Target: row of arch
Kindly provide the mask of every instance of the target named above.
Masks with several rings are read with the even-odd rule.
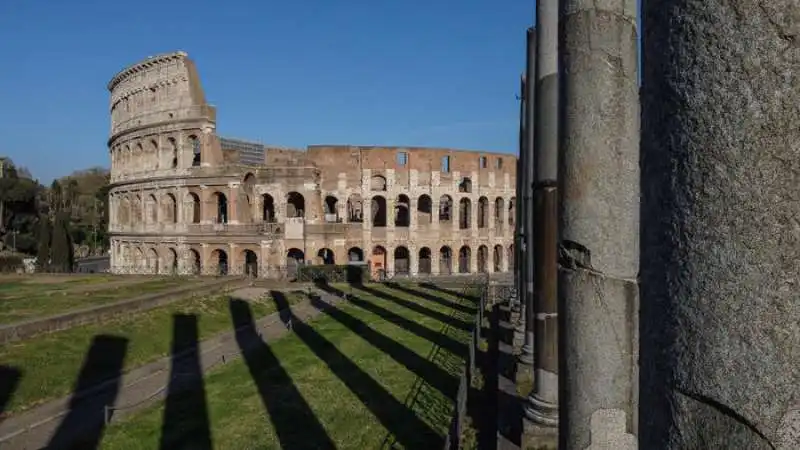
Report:
[[[111,152],[112,168],[115,172],[131,172],[172,168],[177,168],[179,164],[179,142],[173,137],[168,137],[164,146],[160,147],[156,139],[151,139],[141,143],[118,145],[112,148]],[[192,151],[192,166],[200,166],[202,162],[201,142],[197,135],[192,134],[187,137],[184,146]]]
[[[466,245],[459,248],[455,254],[450,246],[443,246],[438,249],[438,274],[500,272],[504,270],[503,261],[505,257],[510,271],[513,258],[513,244],[506,248],[499,244],[494,246],[490,255],[488,246],[482,245],[477,248],[477,266],[473,268],[472,257],[472,249]],[[125,251],[132,251],[133,272],[154,274],[179,273],[179,257],[175,248],[167,247],[160,256],[155,248],[125,247]],[[232,273],[229,255],[226,250],[219,248],[212,250],[208,264],[203,264],[200,253],[195,249],[189,248],[185,256],[187,266],[182,270],[186,274],[199,274],[226,275]],[[316,253],[316,261],[308,261],[303,250],[296,248],[287,249],[285,265],[289,270],[305,263],[327,264],[366,263],[364,250],[359,247],[352,247],[347,250],[346,261],[337,260],[334,251],[329,248],[320,248]],[[420,274],[432,274],[434,257],[431,248],[422,246],[414,256],[406,246],[397,246],[392,253],[394,274],[412,274],[412,258],[418,258],[416,272]],[[239,263],[241,267],[235,268],[234,273],[258,277],[260,267],[258,254],[250,249],[243,249]],[[384,268],[388,267],[389,253],[385,247],[379,245],[372,248],[369,261]],[[120,245],[115,250],[120,252]]]
[[[159,201],[154,194],[147,194],[142,212],[142,199],[138,194],[130,201],[128,196],[122,195],[117,208],[115,217],[118,225],[128,225],[136,218],[145,223],[178,223],[178,203],[174,194],[166,193]],[[435,216],[439,223],[452,223],[455,208],[452,197],[445,194],[439,198],[438,214],[433,215],[433,203],[430,195],[424,194],[417,198],[416,213],[417,224],[424,225],[432,223]],[[340,218],[339,198],[332,195],[325,196],[323,204],[324,221],[359,223],[364,221],[364,202],[359,194],[351,194],[346,203],[346,221]],[[244,198],[249,210],[246,220],[258,222],[276,222],[278,218],[277,203],[272,195],[266,193],[257,198],[250,189],[245,188]],[[213,213],[204,215],[217,223],[227,223],[230,217],[230,207],[227,195],[218,191],[211,195],[210,207]],[[387,199],[379,194],[370,198],[370,222],[373,227],[386,227],[389,221]],[[412,219],[412,202],[406,194],[399,194],[395,202],[393,220],[395,227],[409,227]],[[200,223],[203,209],[200,198],[196,193],[190,192],[186,194],[183,223]],[[301,193],[292,191],[285,196],[285,217],[306,217],[306,200]],[[515,212],[515,197],[511,197],[507,211],[502,197],[497,197],[494,202],[494,218],[496,223],[502,224],[506,210],[508,223],[513,227]],[[462,197],[459,201],[458,213],[459,229],[472,229],[472,200]],[[490,219],[489,199],[482,195],[478,200],[477,228],[488,228]]]

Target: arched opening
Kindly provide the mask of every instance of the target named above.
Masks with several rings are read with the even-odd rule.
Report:
[[[178,147],[175,138],[168,138],[168,147],[170,152],[171,164],[171,168],[176,169],[178,166]]]
[[[159,148],[157,143],[154,139],[149,142],[149,156],[153,163],[153,167],[156,169],[160,169],[160,165]]]
[[[199,252],[193,249],[189,249],[189,266],[190,264],[189,270],[192,275],[196,275],[201,273],[201,258]]]
[[[224,193],[218,192],[213,193],[214,202],[215,200],[216,212],[215,223],[219,223],[224,224],[228,222],[228,203],[227,198]]]
[[[147,257],[146,262],[147,266],[146,271],[150,274],[159,274],[159,258],[157,253],[155,249],[151,248],[147,252]]]
[[[495,245],[493,252],[493,262],[494,272],[502,272],[502,265],[503,247],[500,245]]]
[[[142,223],[144,218],[142,212],[142,198],[140,195],[136,195],[132,204],[131,212],[132,220],[132,225],[138,225]]]
[[[347,201],[347,218],[348,222],[359,223],[363,222],[363,202],[359,194],[352,194]]]
[[[135,147],[135,153],[134,157],[136,162],[135,166],[134,171],[139,171],[143,170],[144,152],[143,146],[139,142]]]
[[[471,193],[472,191],[472,183],[470,178],[468,177],[464,177],[461,181],[458,186],[458,192],[461,193]]]
[[[269,223],[275,223],[276,219],[274,198],[269,194],[262,194],[262,221]]]
[[[516,198],[512,197],[509,201],[507,222],[512,228],[515,224],[516,202]]]
[[[488,247],[484,245],[480,245],[478,249],[478,272],[483,273],[488,273],[488,258],[489,256]]]
[[[459,250],[458,263],[459,269],[459,273],[470,273],[470,269],[471,249],[467,246],[462,246]]]
[[[324,204],[325,222],[338,222],[338,200],[335,196],[329,195],[324,198]]]
[[[189,145],[192,151],[193,157],[192,162],[192,166],[196,167],[201,165],[202,161],[201,154],[201,147],[199,139],[196,136],[192,135],[188,137]]]
[[[125,225],[125,226],[129,225],[130,219],[130,211],[131,207],[130,202],[127,197],[124,197],[120,203],[117,212],[117,224],[120,225]]]
[[[452,251],[449,246],[444,246],[440,248],[439,269],[439,273],[444,275],[448,275],[452,273]]]
[[[258,275],[258,256],[254,251],[250,250],[244,250],[244,274],[247,276],[256,278]]]
[[[422,195],[418,198],[417,207],[417,220],[419,225],[431,224],[432,219],[432,201],[429,195]]]
[[[495,206],[494,219],[496,223],[496,227],[500,227],[503,221],[504,201],[502,197],[497,197],[495,201]]]
[[[158,203],[154,194],[147,195],[145,207],[146,211],[146,223],[151,224],[158,223]]]
[[[439,210],[439,222],[444,223],[450,223],[452,219],[453,202],[452,198],[448,195],[444,195],[440,197]]]
[[[173,248],[168,248],[165,260],[166,266],[169,274],[174,275],[178,274],[178,256],[176,250]]]
[[[348,261],[351,262],[363,262],[364,260],[363,250],[361,248],[357,247],[353,247],[348,250]]]
[[[335,265],[335,257],[334,253],[331,249],[327,248],[321,248],[317,253],[317,258],[319,258],[318,263],[328,265]]]
[[[410,253],[408,249],[403,246],[398,246],[394,251],[394,271],[396,275],[408,275],[410,271]]]
[[[387,264],[387,252],[385,248],[381,246],[375,246],[372,252],[370,263],[371,263],[373,277],[381,277],[385,272]]]
[[[373,196],[371,203],[372,227],[386,227],[387,219],[387,214],[386,199],[381,196]]]
[[[479,198],[478,211],[478,228],[487,228],[489,220],[489,205],[488,198],[483,196]]]
[[[410,227],[410,202],[409,197],[401,193],[397,198],[395,209],[395,227]]]
[[[186,198],[186,205],[187,213],[186,217],[191,218],[191,223],[200,223],[201,213],[200,203],[200,199],[198,195],[194,193],[189,193]]]
[[[513,243],[508,247],[506,259],[507,258],[508,271],[513,271],[515,268],[514,247]]]
[[[223,276],[228,274],[228,255],[223,249],[217,249],[212,252],[211,257],[211,263],[213,272],[210,274]]]
[[[290,248],[287,252],[286,262],[287,270],[287,275],[290,277],[296,277],[298,267],[304,264],[305,256],[303,251],[299,249],[295,248]]]
[[[141,248],[135,247],[132,253],[133,253],[132,267],[129,272],[134,274],[139,273],[142,271],[144,256]]]
[[[381,175],[374,175],[371,177],[370,190],[375,191],[386,191],[387,185],[386,178]]]
[[[418,269],[419,274],[431,274],[432,258],[431,250],[427,247],[423,247],[419,250]]]
[[[297,192],[292,191],[288,193],[287,198],[287,217],[292,218],[299,218],[304,217],[305,209],[305,203],[304,196]]]
[[[471,228],[471,203],[470,199],[466,198],[461,198],[459,206],[459,229],[467,229]]]
[[[177,223],[177,202],[174,195],[169,193],[163,197],[162,210],[162,214],[164,218],[163,222],[170,223]]]

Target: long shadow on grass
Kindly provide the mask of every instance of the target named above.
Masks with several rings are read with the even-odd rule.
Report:
[[[383,334],[376,331],[363,321],[323,301],[317,294],[309,294],[311,304],[356,334],[424,380],[450,399],[454,400],[457,392],[458,384],[458,379],[433,362],[428,360]]]
[[[391,302],[404,307],[410,310],[427,316],[456,328],[466,331],[471,331],[472,325],[456,318],[426,307],[418,303],[400,298],[396,296],[380,290],[364,285],[355,285],[354,287],[374,296]]]
[[[433,290],[474,302],[478,302],[480,296],[466,294],[450,288],[445,288],[431,282],[424,282],[419,285],[427,289]],[[468,280],[467,283],[474,281],[472,280]]]
[[[2,365],[0,365],[0,420],[2,420],[4,411],[18,385],[22,375],[21,371],[13,367]]]
[[[412,296],[423,299],[428,301],[460,312],[460,313],[472,315],[476,313],[476,309],[472,307],[453,302],[436,295],[427,292],[394,282],[386,282],[385,285],[393,289],[398,290]]]
[[[458,341],[440,332],[432,330],[396,313],[386,309],[372,302],[366,301],[354,295],[350,294],[346,297],[350,303],[374,314],[389,322],[394,324],[430,341],[437,344],[443,348],[462,357],[466,355],[468,349],[466,344]],[[345,298],[346,293],[332,286],[320,282],[317,287],[331,294],[341,298]]]
[[[47,448],[84,449],[94,449],[98,447],[106,426],[105,417],[105,406],[113,405],[119,391],[123,364],[129,340],[121,337],[105,335],[99,335],[94,338],[79,375],[69,406],[69,411],[56,430]]]
[[[211,450],[212,442],[198,341],[199,334],[197,315],[174,314],[173,319],[173,334],[171,352],[172,357],[171,370],[166,399],[160,444],[161,449],[189,448],[200,450]]]
[[[232,298],[229,305],[238,345],[251,375],[257,387],[263,404],[272,423],[282,448],[291,449],[334,449],[335,445],[324,429],[323,425],[319,422],[310,406],[303,397],[278,359],[265,342],[258,336],[250,306],[246,301]]]
[[[390,433],[394,435],[403,447],[411,449],[434,448],[441,445],[443,439],[423,421],[342,353],[329,341],[310,326],[292,314],[291,319],[294,332],[307,346],[360,400]],[[273,297],[279,309],[288,309],[289,305],[285,296],[277,291]]]

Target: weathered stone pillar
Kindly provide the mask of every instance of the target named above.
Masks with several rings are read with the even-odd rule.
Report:
[[[643,449],[717,448],[759,450],[800,448],[800,208],[800,52],[800,8],[796,0],[753,1],[670,0],[644,3],[642,121],[641,396],[640,438]]]
[[[638,375],[637,369],[638,331],[639,209],[639,112],[637,74],[636,0],[609,2],[586,2],[582,0],[567,0],[561,11],[560,59],[563,84],[559,182],[560,186],[562,250],[566,256],[559,267],[559,313],[562,317],[563,370],[559,380],[563,384],[561,438],[565,449],[581,449],[608,444],[619,450],[636,448]]]
[[[558,50],[559,0],[538,0],[536,8],[536,32],[535,121],[535,138],[534,155],[535,165],[533,209],[535,224],[528,223],[528,228],[533,227],[534,233],[532,247],[526,250],[534,252],[535,263],[527,257],[525,270],[530,273],[530,266],[534,266],[535,280],[532,305],[535,316],[528,313],[526,319],[533,319],[535,332],[534,387],[528,398],[527,417],[540,425],[553,427],[558,425],[559,383],[557,281],[558,272],[556,265],[557,256],[558,224],[556,187],[558,154],[558,87]],[[533,82],[529,74],[528,89],[534,89]]]

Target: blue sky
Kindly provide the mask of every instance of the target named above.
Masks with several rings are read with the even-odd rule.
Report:
[[[534,0],[460,0],[456,2],[405,0],[292,1],[194,0],[120,2],[105,0],[1,0],[0,11],[0,155],[7,155],[45,182],[80,168],[109,164],[106,145],[109,129],[107,81],[120,69],[146,56],[181,49],[197,62],[207,99],[218,108],[218,131],[221,135],[255,140],[270,144],[301,147],[323,143],[348,143],[364,145],[440,146],[515,152],[517,140],[517,93],[519,75],[524,66],[525,29],[534,22]]]

